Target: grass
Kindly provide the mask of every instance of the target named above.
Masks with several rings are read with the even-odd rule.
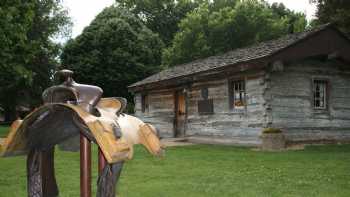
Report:
[[[140,146],[136,147],[134,160],[126,162],[118,187],[118,194],[123,197],[177,197],[181,196],[198,197],[228,196],[261,197],[299,197],[309,196],[325,197],[334,196],[345,197],[350,196],[350,145],[311,146],[304,150],[273,153],[269,152],[257,152],[247,148],[201,145],[168,148],[164,159],[153,158]],[[17,196],[26,196],[25,156],[9,158],[0,158],[0,197]],[[62,197],[74,197],[79,196],[79,153],[64,152],[57,150],[55,161],[57,179]],[[97,174],[96,170],[97,166],[97,148],[93,146],[93,188],[95,193],[95,185]]]
[[[0,126],[0,139],[2,137],[6,137],[7,133],[8,133],[9,127],[5,126]]]

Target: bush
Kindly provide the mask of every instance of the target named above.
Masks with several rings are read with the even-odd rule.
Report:
[[[283,131],[277,128],[266,128],[264,129],[263,129],[262,133],[265,134],[279,133],[283,133],[281,132]]]
[[[73,40],[68,41],[62,53],[61,57],[63,68],[67,68],[73,70],[75,79],[80,83],[93,84],[102,88],[104,97],[124,97],[130,101],[134,98],[128,91],[127,86],[155,73],[159,72],[163,68],[160,66],[161,58],[161,52],[163,44],[158,34],[154,33],[146,27],[140,19],[128,11],[114,5],[104,9],[78,37]]]

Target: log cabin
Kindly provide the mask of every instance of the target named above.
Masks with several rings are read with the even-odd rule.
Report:
[[[133,84],[128,87],[134,96],[135,108],[135,115],[156,126],[160,136],[164,138],[171,137],[202,138],[209,142],[218,140],[224,143],[248,145],[259,145],[261,141],[259,136],[264,128],[278,128],[282,130],[288,142],[292,143],[323,142],[350,142],[350,39],[331,24],[326,24],[303,32],[287,35],[277,39],[238,49],[222,54],[171,67]]]

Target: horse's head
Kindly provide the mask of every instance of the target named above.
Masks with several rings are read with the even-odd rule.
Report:
[[[152,154],[156,156],[162,156],[164,152],[159,139],[156,133],[156,130],[152,125],[148,124],[142,124],[144,125],[140,125],[138,133],[139,135],[139,140],[140,144],[144,145],[148,151]]]

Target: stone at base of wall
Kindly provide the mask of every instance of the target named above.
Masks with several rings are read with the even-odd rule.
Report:
[[[283,134],[284,133],[265,133],[260,136],[261,140],[262,138],[262,142],[261,149],[264,150],[272,150],[270,151],[277,150],[281,150],[285,148],[286,147],[286,143],[285,138]]]
[[[261,143],[261,141],[257,138],[253,137],[251,138],[247,137],[241,138],[243,137],[229,137],[211,136],[190,136],[185,138],[189,141],[188,142],[199,144],[209,144],[228,145],[246,146],[249,147],[256,147],[260,145]]]
[[[284,132],[285,136],[288,141],[309,141],[326,140],[335,141],[350,140],[350,129],[343,129],[345,130],[339,129],[333,129],[321,128],[323,129],[317,128],[312,129],[308,128],[303,129],[287,128],[281,128]]]
[[[246,137],[242,138],[240,137],[236,137],[208,136],[188,136],[186,137],[179,138],[167,137],[163,138],[162,141],[181,142],[187,142],[195,144],[203,144],[224,145],[239,146],[256,147],[260,147],[262,144],[262,140],[254,137]],[[289,148],[294,146],[295,145],[322,144],[350,144],[350,140],[349,139],[343,140],[322,140],[316,139],[314,140],[290,141],[286,140],[286,148]]]
[[[286,146],[290,146],[302,144],[307,145],[311,145],[328,144],[350,144],[350,139],[345,139],[341,140],[337,139],[338,140],[322,139],[319,139],[315,140],[308,140],[292,141],[288,141],[286,142]]]

